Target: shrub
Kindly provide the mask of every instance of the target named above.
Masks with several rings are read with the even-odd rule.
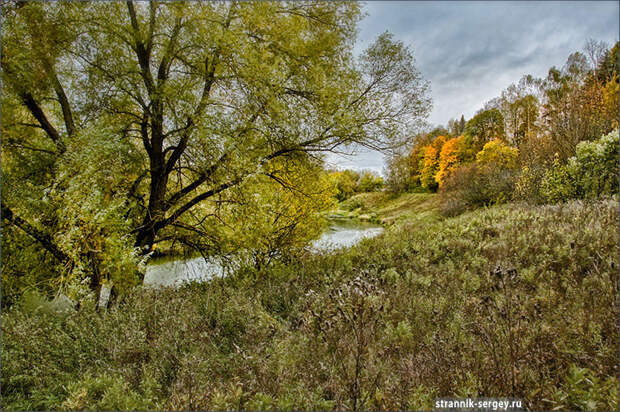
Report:
[[[540,191],[542,200],[546,203],[555,203],[579,197],[577,177],[573,174],[571,168],[566,164],[562,164],[557,155],[550,169],[545,171],[541,182]]]
[[[618,129],[595,141],[578,143],[576,150],[576,155],[568,159],[567,163],[562,164],[556,156],[553,165],[545,174],[542,180],[541,189],[542,198],[548,202],[555,202],[578,198],[584,198],[588,199],[597,198],[603,195],[610,195],[618,193]]]
[[[529,166],[524,166],[521,170],[515,184],[515,190],[513,195],[513,199],[523,200],[535,204],[545,203],[541,193],[541,184],[547,170],[542,166],[535,164]]]
[[[496,164],[491,164],[484,166],[475,163],[459,167],[453,172],[439,191],[440,195],[441,211],[445,216],[453,216],[476,207],[503,203],[511,200],[515,185],[516,174],[514,170],[501,167]]]
[[[618,382],[611,377],[603,380],[598,378],[593,371],[586,368],[581,368],[574,364],[569,367],[568,373],[560,387],[552,391],[553,395],[549,401],[553,406],[553,410],[613,410],[618,404],[618,391],[614,386]]]
[[[370,171],[366,171],[361,174],[358,185],[357,190],[359,192],[373,192],[378,190],[382,188],[384,184],[382,177]]]
[[[81,380],[70,384],[68,388],[69,396],[62,405],[63,409],[70,410],[81,410],[85,409],[106,410],[149,410],[158,408],[156,404],[152,399],[154,395],[151,388],[147,387],[153,383],[147,377],[142,386],[146,386],[145,390],[139,391],[132,390],[122,375],[118,376],[112,376],[105,373],[97,377],[87,375]]]
[[[352,170],[347,169],[342,171],[333,172],[329,175],[335,184],[336,188],[336,196],[335,196],[338,201],[342,201],[347,199],[354,194],[357,190],[359,177],[359,173]]]

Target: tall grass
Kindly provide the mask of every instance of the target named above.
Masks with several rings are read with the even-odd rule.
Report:
[[[462,396],[510,397],[523,398],[528,409],[616,410],[618,406],[618,198],[588,203],[577,201],[555,206],[530,207],[512,204],[479,210],[450,219],[396,227],[347,251],[304,258],[258,271],[248,268],[228,278],[171,290],[139,290],[103,313],[86,308],[67,314],[15,307],[2,315],[2,409],[289,409],[432,409],[435,397]]]

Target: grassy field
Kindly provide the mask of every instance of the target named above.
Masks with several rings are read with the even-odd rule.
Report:
[[[445,220],[431,218],[432,195],[408,195],[401,199],[386,199],[374,194],[365,200],[399,223],[377,238],[368,239],[348,250],[322,255],[312,254],[258,271],[249,267],[230,277],[174,290],[138,290],[107,311],[98,312],[86,307],[64,314],[26,304],[2,313],[2,406],[4,410],[91,409],[117,410],[128,409],[362,410],[431,409],[437,397],[520,397],[528,409],[616,410],[618,406],[618,199],[535,207],[513,204],[483,209]],[[413,207],[428,215],[423,225],[414,219],[406,220]]]
[[[331,212],[331,216],[354,218],[373,221],[385,225],[392,225],[396,223],[401,223],[409,221],[429,222],[436,221],[440,219],[437,195],[432,193],[406,193],[398,195],[387,192],[373,192],[369,193],[360,193],[343,202],[339,203],[337,210]]]

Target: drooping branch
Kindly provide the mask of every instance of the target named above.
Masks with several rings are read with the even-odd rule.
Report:
[[[221,157],[208,168],[198,175],[196,179],[189,184],[170,196],[166,203],[165,211],[166,211],[182,198],[197,188],[209,179],[217,170],[229,157],[229,153],[224,153]],[[244,128],[239,131],[236,137],[238,138],[250,131],[253,125],[265,109],[264,103],[252,116],[247,122]]]
[[[196,196],[174,211],[169,217],[158,222],[154,226],[156,231],[176,221],[182,215],[197,204],[227,189],[235,186],[244,181],[252,173],[244,175],[246,177],[238,177],[213,189],[202,193]],[[259,166],[260,167],[270,160],[280,157],[293,152],[304,151],[304,148],[321,140],[322,136],[320,138],[312,139],[295,146],[279,150],[265,157],[260,161]],[[196,181],[182,189],[174,195],[167,203],[165,211],[175,204],[171,200],[177,201],[182,197],[196,188],[203,182],[199,177]],[[211,167],[214,168],[221,163],[217,162]],[[223,162],[225,157],[219,158]]]
[[[60,153],[64,153],[66,151],[66,147],[57,129],[50,122],[40,106],[36,101],[30,92],[23,92],[19,94],[24,104],[39,123],[43,129],[57,147]]]
[[[58,260],[62,263],[66,263],[71,262],[72,259],[55,245],[50,235],[43,232],[37,229],[19,216],[15,215],[11,209],[2,202],[1,207],[2,220],[3,219],[17,227],[39,242],[44,249],[48,251]]]
[[[75,126],[72,109],[66,94],[55,69],[51,61],[47,58],[43,58],[43,64],[48,74],[62,110],[65,126],[68,136],[73,136],[75,132]]]
[[[228,157],[227,152],[219,158],[219,159],[203,172],[191,183],[170,196],[171,197],[167,200],[165,210],[167,210],[175,204],[182,198],[189,193],[196,189],[207,180],[218,169],[220,165],[224,163]]]
[[[158,230],[174,222],[182,215],[199,203],[229,188],[236,186],[244,180],[243,178],[236,178],[217,187],[208,191],[202,193],[196,196],[173,212],[169,217],[158,222],[154,225],[154,229]]]
[[[53,155],[57,154],[54,151],[30,146],[20,143],[19,141],[15,139],[9,138],[7,142],[5,144],[10,147],[16,147],[32,151],[44,153]]]

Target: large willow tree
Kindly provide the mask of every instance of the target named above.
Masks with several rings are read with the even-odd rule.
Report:
[[[161,240],[192,243],[191,239],[219,241],[210,229],[223,224],[222,211],[254,205],[261,214],[252,192],[269,181],[301,197],[310,194],[323,153],[357,145],[385,150],[400,145],[428,111],[427,86],[415,68],[410,52],[386,32],[356,60],[352,53],[361,10],[355,2],[128,2],[27,2],[5,3],[3,10],[2,52],[3,218],[3,269],[16,276],[53,263],[68,271],[83,273],[95,288],[108,271],[124,271],[127,251],[145,255]],[[37,249],[44,251],[37,259],[23,253]],[[303,185],[299,176],[308,176]]]

